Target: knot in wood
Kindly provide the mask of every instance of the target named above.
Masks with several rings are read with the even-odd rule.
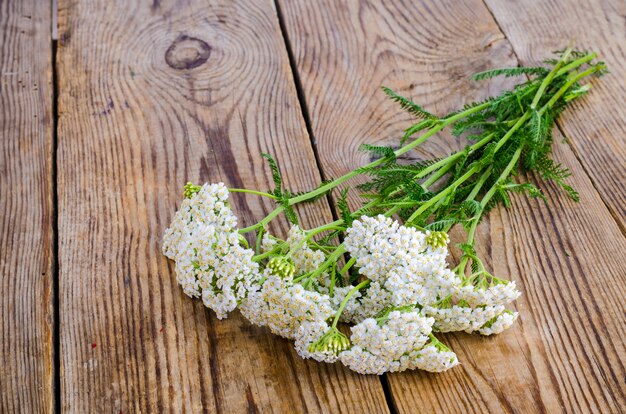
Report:
[[[167,50],[165,56],[165,60],[170,67],[180,70],[191,69],[199,66],[205,63],[208,59],[211,53],[211,48],[207,43],[200,39],[181,34],[170,46]]]

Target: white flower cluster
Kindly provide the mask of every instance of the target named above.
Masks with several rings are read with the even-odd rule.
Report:
[[[470,333],[478,330],[485,324],[505,311],[504,306],[486,306],[473,308],[455,305],[449,308],[444,308],[428,307],[424,308],[425,313],[435,319],[438,330],[444,332],[464,331]]]
[[[433,304],[455,292],[458,284],[455,274],[447,268],[446,258],[447,252],[445,245],[436,247],[428,244],[429,231],[425,233],[413,228],[401,226],[398,222],[384,216],[380,215],[376,217],[363,217],[353,223],[352,227],[347,230],[347,236],[344,243],[348,252],[355,258],[360,273],[374,282],[361,302],[364,307],[363,316],[371,316],[381,309],[390,305],[397,306],[416,304],[423,306]]]
[[[517,298],[521,293],[517,290],[514,282],[508,282],[500,281],[499,283],[485,288],[468,285],[460,287],[452,298],[457,304],[448,306],[442,305],[438,307],[427,306],[424,310],[426,314],[435,318],[438,330],[442,332],[463,331],[470,333],[477,332],[484,335],[490,335],[500,333],[511,326],[517,317],[517,313],[506,310],[505,306]]]
[[[353,327],[351,336],[352,348],[340,354],[341,361],[350,368],[362,374],[381,374],[385,372],[393,372],[416,368],[416,359],[420,356],[420,351],[428,341],[434,320],[423,316],[417,311],[402,312],[397,310],[389,313],[383,320],[371,318],[367,318]]]
[[[410,368],[408,369],[419,369],[431,372],[442,372],[459,364],[456,354],[450,350],[446,346],[439,342],[433,337],[432,342],[427,345],[421,350],[417,354]]]
[[[492,329],[480,329],[486,324],[502,315],[502,320],[510,323],[496,325],[503,328],[510,326],[514,320],[505,315],[505,306],[521,295],[513,282],[500,281],[486,287],[467,284],[448,268],[446,263],[447,249],[440,235],[403,226],[390,218],[380,215],[376,217],[362,217],[349,228],[344,243],[349,253],[355,258],[361,274],[373,281],[365,294],[359,299],[360,307],[351,313],[354,323],[370,317],[386,307],[416,304],[423,306],[425,315],[435,318],[435,327],[441,332],[462,331],[470,333],[477,331],[486,335],[497,332]],[[429,243],[431,236],[435,236],[435,243]]]
[[[319,250],[314,250],[310,248],[305,240],[306,236],[305,232],[300,229],[296,224],[290,228],[286,242],[292,255],[292,260],[295,267],[295,274],[302,274],[314,271],[326,260],[323,252]]]
[[[518,314],[504,309],[506,305],[519,296],[514,284],[494,278],[463,279],[449,269],[446,262],[448,237],[445,233],[422,231],[401,225],[388,217],[360,217],[346,232],[344,247],[354,260],[362,281],[358,290],[352,285],[342,285],[336,263],[329,264],[326,253],[310,238],[321,230],[307,232],[293,225],[284,241],[266,232],[262,236],[259,256],[244,246],[237,229],[237,219],[228,205],[228,189],[222,184],[186,187],[186,197],[164,236],[163,253],[175,262],[176,276],[186,295],[200,298],[221,319],[237,307],[251,323],[267,327],[275,334],[295,340],[295,348],[300,356],[330,363],[338,361],[359,373],[376,374],[414,369],[440,372],[458,364],[457,356],[432,335],[432,331],[466,331],[489,335],[499,333],[513,324]],[[338,329],[337,320],[354,324],[349,338]]]
[[[361,292],[356,290],[349,298],[347,303],[340,316],[340,321],[345,322],[354,322],[363,319],[362,314],[362,306],[358,300],[361,296]],[[331,298],[331,302],[334,309],[338,309],[341,304],[349,293],[355,286],[349,285],[344,287],[335,287]],[[382,310],[382,306],[379,310]]]
[[[502,332],[510,327],[518,317],[518,312],[514,312],[506,310],[493,319],[487,322],[478,332],[484,335],[489,335],[502,333]]]
[[[334,314],[328,295],[306,290],[301,284],[295,283],[289,278],[285,278],[272,274],[269,268],[265,268],[266,279],[259,291],[249,293],[247,300],[240,305],[241,312],[251,323],[261,326],[268,326],[272,332],[286,338],[293,339],[302,323],[308,321],[324,321]]]
[[[163,251],[166,256],[176,262],[177,279],[186,294],[192,297],[201,297],[205,305],[215,311],[218,318],[223,318],[236,307],[238,302],[244,299],[250,291],[256,289],[256,284],[261,278],[258,266],[252,259],[254,252],[240,245],[237,230],[237,220],[228,204],[228,189],[221,184],[206,184],[190,197],[185,199],[164,236]]]
[[[461,286],[456,296],[465,301],[470,306],[474,307],[483,305],[496,306],[505,306],[519,297],[520,293],[516,288],[515,282],[505,282],[503,281],[492,286],[485,288],[477,288],[472,285]]]
[[[338,353],[333,349],[329,347],[324,349],[317,350],[311,349],[312,345],[316,343],[329,332],[330,328],[327,322],[321,321],[310,321],[302,324],[298,330],[295,342],[295,349],[300,356],[305,359],[311,358],[321,362],[333,363],[339,359]]]

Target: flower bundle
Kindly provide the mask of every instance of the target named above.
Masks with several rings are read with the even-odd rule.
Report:
[[[387,88],[383,90],[419,120],[405,131],[401,148],[364,146],[379,157],[373,162],[306,193],[294,194],[283,187],[281,172],[272,157],[264,153],[272,169],[275,187],[271,192],[228,188],[222,184],[186,185],[182,204],[164,236],[163,253],[175,262],[177,280],[187,295],[199,298],[221,319],[237,308],[251,323],[269,328],[273,333],[295,341],[295,348],[300,356],[330,363],[338,361],[361,374],[379,374],[413,369],[440,372],[459,364],[456,355],[434,335],[440,332],[462,331],[484,335],[498,334],[513,325],[519,314],[506,307],[520,295],[515,283],[490,274],[476,253],[474,235],[479,222],[489,210],[500,203],[508,206],[510,192],[527,192],[530,196],[543,198],[542,192],[532,183],[515,183],[512,178],[518,172],[534,171],[563,187],[574,200],[579,196],[564,180],[570,173],[550,158],[554,121],[570,102],[585,94],[591,86],[579,84],[584,77],[605,73],[605,63],[594,62],[595,54],[565,49],[543,67],[497,69],[474,75],[477,80],[493,77],[526,75],[528,80],[498,96],[469,106],[440,118]],[[446,127],[468,139],[467,147],[446,157],[409,164],[399,162],[398,156],[413,149]],[[340,219],[308,231],[300,227],[295,205],[324,197],[343,185],[337,200]],[[276,209],[253,226],[240,228],[228,202],[230,192],[245,192],[275,200]],[[448,264],[448,232],[457,224],[467,231],[467,241],[458,245],[463,252],[459,264],[451,269]],[[351,189],[343,184],[360,174],[370,179],[357,187],[365,201],[359,209],[351,211],[346,200]],[[270,234],[268,224],[282,213],[293,224],[287,235]]]

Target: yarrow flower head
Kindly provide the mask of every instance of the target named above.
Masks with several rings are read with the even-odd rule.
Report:
[[[201,297],[205,305],[215,311],[218,318],[225,318],[249,292],[256,289],[256,284],[261,278],[258,264],[252,260],[255,252],[241,246],[236,226],[237,220],[228,204],[228,191],[222,183],[200,186],[187,185],[185,189],[185,198],[171,225],[164,234],[163,251],[166,256],[176,261],[177,279],[186,294],[193,297]]]
[[[518,312],[514,312],[506,310],[497,316],[493,318],[483,325],[478,331],[481,334],[486,336],[501,333],[512,325],[518,316]]]
[[[290,229],[286,241],[295,269],[295,274],[301,275],[302,274],[314,271],[324,262],[326,258],[323,251],[319,250],[314,250],[310,248],[307,242],[307,236],[303,230],[301,230],[299,226],[293,225]]]
[[[397,309],[393,308],[384,312],[377,318],[368,318],[353,327],[350,339],[353,346],[348,350],[340,354],[341,361],[350,368],[360,373],[369,374],[381,374],[385,372],[392,372],[405,370],[410,364],[411,357],[425,345],[429,338],[434,320],[423,316],[419,310],[408,307]]]
[[[303,359],[311,358],[321,362],[333,362],[337,361],[339,357],[339,353],[349,348],[350,342],[346,335],[341,332],[335,327],[329,327],[326,322],[316,321],[302,323],[296,336],[295,347],[297,352]]]
[[[425,307],[424,312],[428,315],[434,318],[437,330],[441,332],[448,332],[463,331],[470,333],[478,330],[489,321],[503,312],[504,312],[504,306],[483,306],[474,308],[467,306],[454,305],[449,307]]]
[[[431,334],[430,340],[423,349],[416,353],[407,368],[408,369],[419,369],[431,372],[443,372],[459,364],[456,354],[432,335]]]
[[[324,321],[334,314],[328,295],[306,290],[300,283],[294,283],[292,279],[273,274],[270,268],[266,268],[264,274],[266,278],[260,290],[249,294],[246,300],[241,304],[240,309],[243,315],[251,322],[260,326],[268,326],[272,332],[285,338],[294,339],[302,323],[309,321]]]
[[[347,250],[356,260],[356,264],[359,268],[360,273],[373,281],[384,281],[390,271],[416,258],[424,259],[422,263],[427,266],[445,266],[445,253],[427,257],[426,250],[428,246],[426,242],[426,235],[416,229],[402,226],[396,221],[382,215],[375,217],[364,216],[353,222],[351,227],[347,229],[344,244]]]
[[[365,318],[362,311],[363,307],[359,301],[362,296],[361,291],[356,291],[350,296],[340,316],[340,322],[357,322]],[[341,304],[349,293],[354,289],[354,286],[349,285],[342,287],[334,287],[332,296],[331,297],[331,301],[333,309],[338,309]],[[378,312],[383,306],[371,314],[373,314]]]
[[[374,282],[361,301],[365,309],[370,308],[374,313],[363,312],[365,316],[370,316],[387,306],[401,306],[415,304],[423,306],[434,303],[455,292],[460,284],[454,273],[447,268],[446,258],[447,252],[446,244],[448,239],[446,233],[436,232],[424,233],[414,228],[402,226],[390,218],[380,215],[376,217],[364,216],[354,221],[352,226],[347,231],[347,236],[344,242],[348,251],[355,260],[360,273]]]
[[[459,289],[457,293],[457,297],[463,300],[473,307],[482,305],[495,306],[506,306],[520,296],[521,292],[516,289],[516,282],[497,279],[489,283],[480,283],[476,284],[469,282],[464,283]],[[491,279],[496,279],[492,277]]]

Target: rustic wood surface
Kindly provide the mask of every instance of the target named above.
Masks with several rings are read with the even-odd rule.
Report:
[[[49,2],[0,0],[0,101],[1,105],[0,248],[2,330],[0,334],[0,412],[161,412],[626,412],[626,268],[625,113],[626,93],[625,8],[619,0],[516,1],[300,0],[155,0],[151,2],[59,0],[57,48],[50,39],[56,21]],[[181,199],[181,186],[187,181],[222,181],[234,187],[269,188],[272,177],[259,153],[275,154],[293,191],[312,189],[321,178],[336,177],[369,160],[358,148],[361,143],[394,144],[411,120],[378,90],[385,84],[440,114],[513,85],[515,78],[480,84],[469,80],[472,73],[494,67],[536,63],[573,38],[577,44],[598,52],[612,71],[562,117],[554,157],[574,171],[570,182],[581,194],[581,203],[573,203],[556,187],[543,183],[549,204],[515,196],[511,210],[495,209],[478,230],[482,253],[496,274],[516,280],[524,295],[514,305],[521,315],[516,327],[494,338],[448,334],[443,338],[457,353],[463,365],[441,375],[412,372],[382,376],[359,376],[340,366],[300,360],[289,343],[247,323],[238,313],[221,322],[199,302],[187,298],[176,284],[172,265],[160,252],[161,237]],[[268,213],[274,206],[255,197],[235,195],[233,204],[243,226]],[[444,133],[407,158],[446,154],[462,146],[462,141]],[[301,209],[305,228],[333,220],[330,205],[326,199]],[[286,231],[286,222],[278,222],[275,231]]]
[[[53,117],[52,54],[50,32],[50,6],[33,0],[16,2],[0,1],[0,277],[0,412],[52,412],[54,405],[53,392],[54,267],[53,138]]]

